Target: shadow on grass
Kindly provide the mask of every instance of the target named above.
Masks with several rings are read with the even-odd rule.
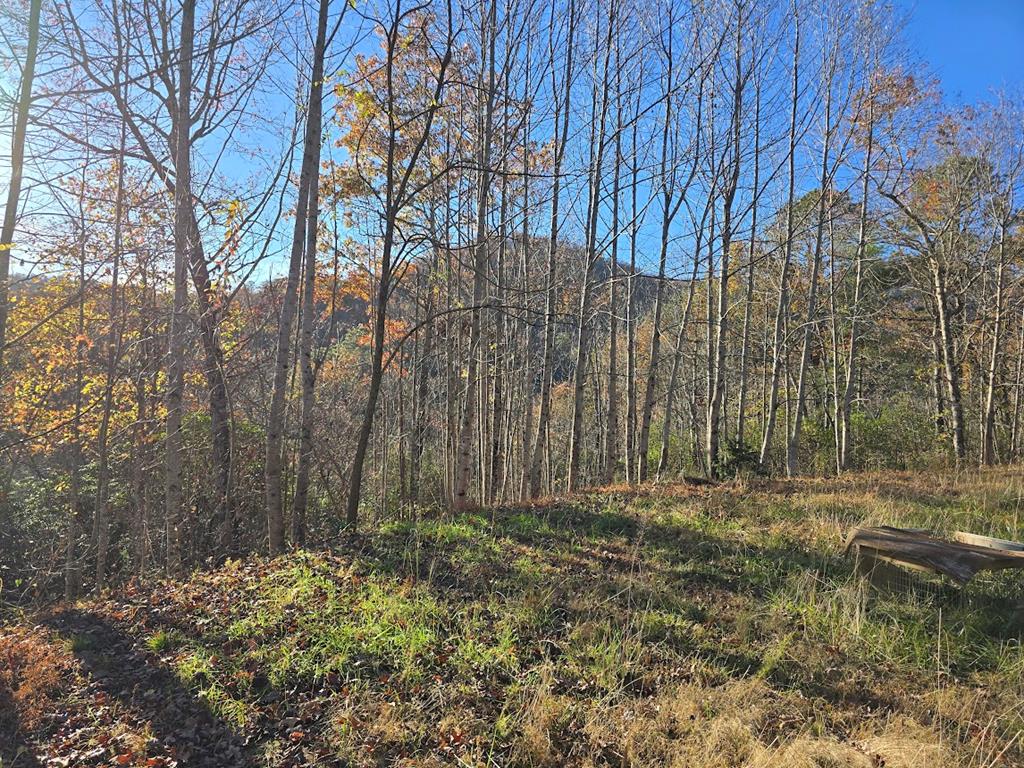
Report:
[[[629,508],[638,499],[628,493],[543,507],[501,509],[479,515],[427,518],[339,542],[341,551],[355,552],[376,572],[390,572],[402,579],[424,580],[440,591],[484,600],[497,589],[508,600],[529,589],[550,593],[550,600],[571,609],[573,625],[598,615],[581,607],[581,597],[600,607],[600,617],[620,626],[637,606],[659,609],[710,628],[697,643],[679,639],[673,651],[701,658],[731,675],[765,674],[835,703],[886,705],[868,695],[837,689],[834,680],[815,679],[810,667],[797,661],[777,667],[769,644],[786,643],[784,625],[756,629],[774,595],[795,589],[794,599],[799,601],[805,585],[842,585],[854,577],[853,563],[835,549],[814,547],[788,536],[762,535],[755,529],[733,528],[729,514],[718,519],[663,516]],[[1014,607],[1005,596],[979,584],[964,592],[948,588],[933,609],[951,611],[944,617],[992,645],[1020,637],[1018,622],[1005,620]],[[915,619],[926,632],[933,623],[927,605]],[[521,558],[541,566],[531,571],[516,567]],[[456,538],[451,529],[469,526]],[[687,601],[698,609],[689,616]]]
[[[135,716],[148,722],[161,754],[172,754],[179,768],[213,768],[254,766],[259,764],[239,735],[227,724],[215,717],[201,700],[181,682],[173,672],[156,662],[153,657],[138,650],[133,637],[103,617],[79,609],[66,609],[51,616],[45,623],[71,641],[73,652],[100,691],[115,699]]]
[[[17,714],[17,706],[10,696],[10,692],[6,685],[0,685],[0,765],[4,768],[41,768],[42,764],[36,758],[31,744],[24,738]]]
[[[485,515],[427,518],[417,522],[406,521],[376,533],[348,536],[337,543],[337,551],[356,554],[376,571],[429,582],[437,587],[462,589],[478,597],[493,589],[495,580],[522,587],[539,586],[550,579],[550,574],[532,579],[516,567],[518,555],[563,570],[572,579],[629,577],[640,570],[661,577],[666,586],[681,590],[710,588],[759,598],[794,572],[827,570],[847,576],[853,569],[833,553],[804,548],[794,541],[768,545],[736,540],[684,522],[661,521],[608,508],[594,510],[582,504],[568,504],[540,509],[504,508]],[[448,532],[461,528],[461,537],[453,538]],[[629,495],[615,501],[630,502]]]
[[[529,593],[540,596],[546,611],[518,637],[524,668],[573,652],[577,661],[587,653],[586,644],[619,653],[622,640],[643,643],[643,653],[623,677],[622,693],[642,697],[684,674],[682,659],[700,658],[732,678],[760,674],[780,685],[849,709],[896,710],[897,703],[843,681],[855,664],[851,658],[826,667],[810,659],[785,657],[790,626],[761,627],[767,601],[802,573],[841,581],[852,573],[852,565],[834,552],[808,547],[791,538],[740,529],[725,512],[719,518],[666,516],[632,506],[638,499],[625,493],[534,508],[506,508],[479,514],[432,517],[388,524],[380,532],[347,535],[335,542],[333,555],[324,554],[326,574],[340,580],[367,573],[420,584],[440,606],[469,606],[483,614],[482,624],[504,617]],[[180,766],[255,766],[254,753],[230,725],[214,716],[192,690],[149,654],[137,649],[142,633],[88,612],[69,610],[54,616],[49,625],[74,641],[75,652],[100,688],[150,724],[157,740],[174,748]],[[227,638],[220,623],[198,623],[194,601],[180,611],[159,610],[146,617],[153,625],[176,629],[196,644],[220,653]],[[443,630],[423,657],[445,679],[460,680],[472,670],[454,665],[446,644],[462,636],[458,610],[438,619]],[[378,693],[388,687],[386,660],[372,659],[366,665],[343,668]],[[495,685],[486,717],[497,717],[509,680],[487,671],[486,685]],[[589,673],[566,662],[565,694],[590,699],[595,694],[571,687]],[[285,620],[275,623],[276,635],[257,638],[268,648],[296,630]],[[316,682],[300,676],[277,689],[291,698]],[[650,608],[648,619],[667,620],[655,627],[626,625]],[[272,740],[266,731],[249,734],[264,743]],[[296,562],[283,560],[274,567],[288,568]],[[264,562],[255,578],[272,569]],[[589,622],[590,635],[578,633]]]

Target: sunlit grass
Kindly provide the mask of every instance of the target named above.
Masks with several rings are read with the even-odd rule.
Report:
[[[630,765],[676,763],[691,766],[860,765],[841,743],[856,734],[880,754],[915,748],[951,766],[988,766],[1001,749],[1024,735],[1020,703],[1024,694],[1023,612],[1019,610],[1020,573],[983,575],[964,589],[932,579],[911,580],[913,589],[889,594],[867,592],[843,552],[843,539],[853,525],[882,523],[1019,538],[1020,481],[996,473],[928,482],[912,475],[876,474],[825,481],[764,482],[751,479],[714,488],[672,486],[593,493],[562,503],[468,515],[435,514],[387,523],[363,536],[358,552],[297,552],[273,561],[250,559],[195,578],[162,596],[165,610],[140,640],[218,717],[237,729],[257,728],[286,697],[300,695],[320,702],[321,731],[341,760],[369,765],[370,755],[455,754],[468,764],[557,765],[583,754],[600,764],[613,751]],[[939,724],[933,697],[959,701],[974,696],[970,712],[945,704]],[[95,653],[87,639],[71,637],[67,646],[76,653]],[[970,746],[983,735],[984,749]]]

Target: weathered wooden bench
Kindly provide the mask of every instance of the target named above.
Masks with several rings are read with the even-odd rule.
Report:
[[[922,529],[904,529],[887,526],[854,528],[846,539],[845,552],[856,556],[858,572],[870,578],[873,583],[892,580],[891,566],[943,575],[962,585],[968,583],[978,572],[1020,568],[1024,569],[1024,544],[961,532],[953,533],[953,540],[939,538]]]

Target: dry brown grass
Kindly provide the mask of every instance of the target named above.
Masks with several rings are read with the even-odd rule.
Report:
[[[540,668],[537,682],[524,690],[519,710],[512,713],[510,720],[515,730],[512,749],[513,760],[524,766],[554,766],[558,764],[559,751],[554,742],[558,729],[558,724],[566,715],[568,707],[566,699],[553,693],[553,678],[550,664],[545,664]]]
[[[62,686],[69,683],[69,677],[75,673],[75,660],[65,646],[55,642],[45,631],[35,628],[11,627],[0,630],[0,720],[5,722],[8,730],[16,728],[26,733],[39,728],[45,715],[53,711],[58,703]]]
[[[801,736],[788,743],[785,747],[771,751],[763,757],[762,761],[754,764],[753,768],[873,768],[878,765],[877,760],[866,754],[855,746],[824,738],[816,738],[808,736]]]
[[[892,725],[881,734],[864,740],[863,747],[869,754],[881,756],[887,768],[934,768],[939,765],[955,768],[967,765],[956,757],[953,751],[942,743],[938,734],[933,730],[913,722],[902,721]]]
[[[616,765],[625,767],[662,766],[669,768],[911,768],[992,768],[1011,765],[999,751],[981,750],[975,740],[956,737],[949,741],[936,722],[928,726],[910,717],[881,715],[864,718],[844,742],[821,732],[815,720],[820,704],[791,693],[779,693],[761,680],[747,679],[716,685],[700,680],[666,691],[649,700],[626,700],[585,713],[586,743],[575,746],[573,764],[588,766]],[[558,722],[573,705],[540,689],[520,715],[520,745],[512,765],[546,766],[563,764],[552,747]]]

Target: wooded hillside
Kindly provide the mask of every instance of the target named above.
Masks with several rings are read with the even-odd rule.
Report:
[[[1024,124],[1018,96],[997,93],[984,103],[955,107],[905,40],[897,14],[883,2],[808,0],[698,2],[619,0],[258,1],[164,0],[26,0],[2,10],[11,66],[0,75],[13,119],[3,147],[10,171],[0,248],[0,540],[5,597],[75,596],[149,573],[177,574],[233,556],[335,542],[340,532],[428,507],[464,511],[623,483],[702,477],[834,475],[862,469],[940,469],[1016,462],[1022,453]]]

